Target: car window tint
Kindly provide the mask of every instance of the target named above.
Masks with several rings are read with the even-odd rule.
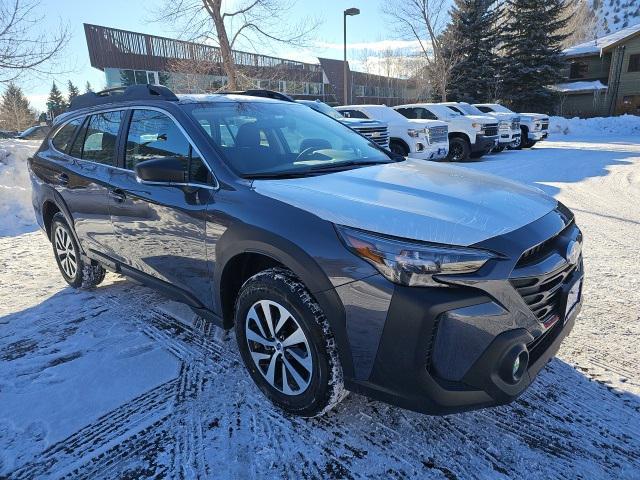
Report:
[[[118,131],[123,117],[123,111],[112,111],[91,115],[88,121],[86,129],[83,133],[84,137],[82,144],[81,159],[87,160],[108,165],[115,166],[116,160],[116,147]]]
[[[208,183],[208,170],[203,160],[191,146],[188,140],[174,121],[169,117],[161,112],[153,110],[144,110],[140,109],[133,112],[128,132],[125,158],[126,168],[133,170],[136,164],[146,160],[165,158],[172,158],[180,161],[188,174],[185,178],[191,183]],[[210,134],[211,128],[208,122],[202,122],[202,127]]]
[[[437,116],[434,113],[427,109],[423,108],[419,108],[417,109],[416,110],[416,117],[414,118],[420,119],[424,119],[437,120]]]
[[[342,110],[341,113],[346,117],[351,118],[368,119],[368,116],[364,113],[360,111],[356,110]]]
[[[416,117],[416,113],[414,108],[398,108],[397,111],[401,114],[407,118],[412,119],[418,118]]]
[[[81,128],[77,134],[73,144],[69,150],[68,154],[73,157],[77,158],[81,158],[82,154],[82,148],[86,134],[89,119],[90,118],[86,117],[83,122]]]
[[[53,145],[58,151],[66,153],[68,149],[73,138],[75,132],[77,128],[81,123],[82,119],[78,118],[70,121],[60,128],[53,138],[52,141]]]
[[[126,153],[126,168],[133,170],[136,164],[146,160],[164,158],[173,158],[183,161],[186,167],[189,155],[189,142],[174,121],[166,115],[160,112],[152,110],[134,110],[127,138]]]
[[[489,107],[479,106],[478,109],[485,113],[488,113],[492,111]]]

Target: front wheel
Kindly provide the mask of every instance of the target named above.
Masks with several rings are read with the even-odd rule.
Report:
[[[53,217],[51,227],[51,239],[55,258],[61,273],[65,281],[72,287],[88,289],[96,286],[104,280],[106,272],[102,266],[90,264],[82,260],[79,247],[71,230],[64,216],[60,213],[56,213]]]
[[[406,157],[409,155],[409,150],[401,142],[392,140],[390,143],[389,148],[392,153]]]
[[[446,158],[449,161],[455,162],[464,161],[468,160],[470,156],[470,147],[467,141],[458,137],[454,137],[449,139],[449,152]]]
[[[506,147],[506,145],[504,144],[499,144],[491,150],[494,153],[500,153],[504,151]]]
[[[257,386],[274,404],[288,413],[306,417],[318,416],[333,408],[346,396],[343,383],[342,371],[333,334],[324,313],[303,284],[289,270],[274,268],[259,273],[247,280],[240,291],[235,308],[235,331],[239,350],[246,368]]]

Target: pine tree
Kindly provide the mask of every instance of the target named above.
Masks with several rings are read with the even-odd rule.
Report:
[[[71,101],[80,94],[78,87],[76,87],[69,79],[68,84],[68,104],[71,104]]]
[[[554,93],[548,87],[562,81],[561,69],[563,65],[561,57],[561,43],[567,36],[561,33],[567,22],[564,0],[548,0],[544,2],[532,2],[528,0],[507,0],[507,21],[503,28],[503,66],[501,71],[503,92],[502,97],[515,111],[538,111],[551,112],[556,99]]]
[[[494,4],[494,0],[455,0],[451,15],[451,23],[448,28],[454,41],[453,47],[456,60],[451,73],[452,82],[449,96],[451,100],[473,103],[488,101],[494,99],[498,72],[497,50],[499,38],[496,28],[498,11]]]
[[[93,92],[93,90],[91,85],[89,81],[87,81],[85,87],[85,93]]]
[[[0,127],[5,130],[18,131],[24,130],[33,124],[36,119],[36,115],[20,88],[10,82],[7,88],[2,95],[0,102]]]
[[[48,110],[50,114],[54,117],[62,113],[66,110],[67,106],[66,102],[62,94],[55,83],[53,82],[47,102]]]

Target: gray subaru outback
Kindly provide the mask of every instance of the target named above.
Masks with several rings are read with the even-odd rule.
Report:
[[[109,269],[137,280],[191,307],[200,316],[225,329],[235,328],[238,347],[247,370],[264,395],[287,412],[312,417],[330,409],[351,391],[419,412],[442,414],[507,403],[523,393],[572,328],[582,303],[582,236],[569,209],[537,189],[457,167],[396,156],[337,121],[300,104],[271,98],[268,92],[180,96],[161,86],[142,85],[79,96],[57,121],[37,153],[29,160],[35,215],[51,242],[62,277],[74,288],[97,287]]]

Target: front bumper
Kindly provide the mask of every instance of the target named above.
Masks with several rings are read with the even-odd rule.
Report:
[[[548,130],[543,130],[541,131],[535,131],[533,132],[529,131],[527,136],[529,140],[534,141],[540,141],[546,139],[548,136]]]
[[[507,145],[511,144],[518,139],[521,135],[520,131],[499,131],[499,143]]]
[[[351,298],[357,290],[366,296],[357,310],[362,316],[362,308],[371,308],[374,291],[380,305],[367,313],[369,335],[373,329],[380,331],[379,341],[365,335],[364,324],[349,334],[356,365],[356,377],[346,379],[347,388],[379,400],[423,413],[445,414],[509,403],[519,396],[529,386],[546,363],[556,354],[563,339],[572,329],[582,304],[581,294],[574,307],[565,318],[566,305],[571,287],[582,281],[583,271],[581,260],[573,265],[558,255],[572,241],[579,240],[581,235],[575,224],[569,223],[554,239],[555,244],[543,262],[514,267],[526,250],[521,248],[513,261],[505,260],[483,272],[480,279],[455,281],[456,288],[414,288],[381,283],[381,277],[366,279],[348,287]],[[546,283],[553,281],[555,291],[543,291],[541,298],[549,295],[549,310],[539,314],[541,306],[526,303],[518,282],[526,282],[530,273],[536,271]],[[538,228],[539,238],[549,239],[544,232],[557,227],[558,218],[548,218],[551,214],[535,222],[493,243],[494,248],[503,242],[514,245],[531,242],[532,234]],[[505,377],[505,366],[515,347],[526,349],[529,357],[527,368],[517,380]],[[360,341],[366,338],[367,348]]]
[[[409,153],[408,157],[417,159],[426,160],[436,160],[441,159],[446,157],[448,153],[448,144],[441,143],[437,144],[427,145],[423,144],[420,151],[413,151]]]
[[[476,141],[471,146],[471,153],[478,153],[480,152],[487,153],[497,146],[499,142],[499,136],[497,135],[487,136],[478,134],[476,137]]]

